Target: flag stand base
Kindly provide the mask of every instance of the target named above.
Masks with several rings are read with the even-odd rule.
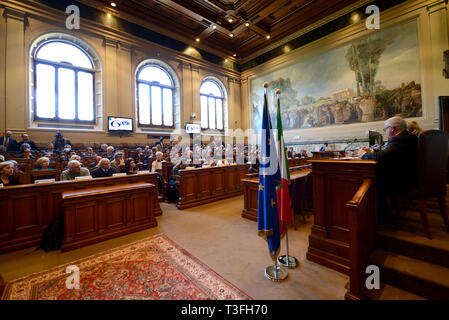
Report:
[[[265,268],[265,277],[273,281],[278,282],[285,280],[288,276],[288,272],[286,270],[279,266],[273,265],[274,266],[269,266]]]
[[[281,255],[283,256],[279,256],[277,260],[280,265],[289,268],[296,268],[299,264],[298,260],[293,256],[287,255]]]

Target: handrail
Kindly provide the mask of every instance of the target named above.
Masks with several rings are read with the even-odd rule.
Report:
[[[368,234],[369,230],[373,230],[369,225],[372,221],[369,216],[368,203],[372,198],[372,192],[370,192],[373,182],[371,179],[364,179],[361,185],[351,200],[349,200],[346,204],[348,211],[348,217],[350,236],[349,289],[345,296],[345,299],[350,300],[359,300],[363,299],[362,290],[364,283],[364,270],[366,266],[371,249],[370,237],[373,236]]]

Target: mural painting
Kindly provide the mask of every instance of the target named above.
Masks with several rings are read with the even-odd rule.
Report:
[[[418,45],[417,22],[413,20],[378,32],[322,54],[255,79],[251,81],[254,124],[254,130],[260,129],[263,103],[264,81],[269,83],[269,106],[273,124],[275,124],[276,99],[274,93],[277,88],[281,89],[281,112],[284,130],[313,128],[383,120],[396,115],[406,118],[422,116],[421,81]]]

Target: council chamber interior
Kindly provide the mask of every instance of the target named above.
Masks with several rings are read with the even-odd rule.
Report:
[[[112,300],[135,299],[162,300],[437,300],[449,298],[449,227],[447,206],[449,114],[449,14],[447,1],[295,0],[202,1],[78,0],[0,0],[0,299],[5,300]],[[265,185],[267,148],[284,160],[275,163],[286,185]],[[280,248],[274,257],[261,233],[280,239]],[[260,227],[270,204],[275,212],[275,227]],[[279,195],[262,210],[261,202],[271,190]],[[281,189],[289,196],[282,206],[288,217],[281,216]],[[274,266],[274,276],[267,273],[267,266]],[[273,127],[272,140],[264,131]]]

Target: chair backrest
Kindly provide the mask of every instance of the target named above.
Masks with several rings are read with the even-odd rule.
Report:
[[[30,176],[30,183],[32,184],[37,180],[47,179],[51,179],[53,178],[56,180],[54,181],[59,181],[61,172],[62,171],[58,170],[52,169],[54,170],[47,170],[31,171],[29,172]]]
[[[424,132],[419,135],[418,140],[417,174],[418,182],[418,191],[421,196],[440,196],[445,194],[446,190],[446,175],[448,156],[449,133],[437,130],[430,130]]]

